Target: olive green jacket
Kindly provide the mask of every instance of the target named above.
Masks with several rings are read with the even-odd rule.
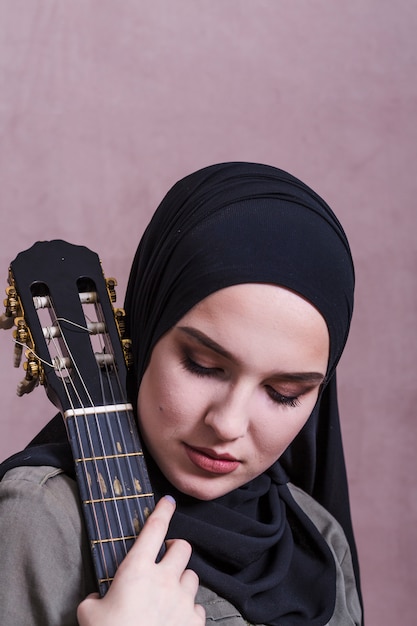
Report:
[[[0,483],[0,610],[2,626],[76,626],[76,607],[90,593],[97,590],[91,559],[82,556],[89,553],[89,546],[81,516],[81,512],[76,483],[57,468],[45,467],[20,467],[10,470]],[[337,596],[335,612],[329,624],[333,626],[360,625],[361,612],[355,585],[349,548],[342,530],[333,517],[310,497],[296,487],[290,486],[293,496],[318,528],[328,543],[334,555],[337,569]],[[240,626],[248,624],[231,604],[208,589],[200,587],[196,600],[206,608],[207,624],[219,623],[223,626]]]

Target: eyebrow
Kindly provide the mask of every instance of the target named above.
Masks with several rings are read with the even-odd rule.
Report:
[[[236,362],[236,358],[227,350],[208,336],[195,328],[186,326],[178,326],[178,330],[189,336],[197,341],[202,345],[215,352],[226,359]],[[272,378],[276,378],[281,381],[292,382],[308,382],[314,384],[320,384],[325,381],[325,377],[322,373],[314,372],[296,372],[294,373],[285,372],[272,375]]]

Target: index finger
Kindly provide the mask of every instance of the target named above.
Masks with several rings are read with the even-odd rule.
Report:
[[[159,501],[140,532],[138,537],[129,552],[138,552],[140,551],[142,558],[148,559],[155,562],[160,551],[168,530],[170,522],[176,508],[175,500],[170,496],[164,496]]]

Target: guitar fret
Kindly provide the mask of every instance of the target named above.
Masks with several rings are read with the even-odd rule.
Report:
[[[113,454],[98,456],[86,457],[82,457],[75,459],[75,463],[92,462],[100,460],[112,459],[116,459],[130,457],[143,457],[143,452],[133,452],[131,453],[123,453]]]
[[[115,542],[123,542],[135,540],[137,536],[135,535],[132,535],[128,536],[124,536],[120,537],[108,538],[93,540],[89,543],[93,546],[99,544],[107,544]]]
[[[132,495],[122,496],[117,496],[106,498],[102,498],[87,500],[83,500],[83,504],[93,504],[111,502],[124,500],[144,498],[145,497],[153,497],[154,494],[151,492],[147,493],[139,494]]]

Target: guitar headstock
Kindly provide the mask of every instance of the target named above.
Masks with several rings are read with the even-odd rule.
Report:
[[[0,319],[0,328],[10,328],[15,324],[15,367],[19,366],[23,352],[26,357],[24,379],[17,389],[19,395],[29,392],[39,383],[43,384],[51,401],[63,412],[68,409],[92,406],[101,406],[125,401],[126,370],[130,357],[130,341],[124,338],[124,310],[114,308],[116,279],[104,279],[99,256],[86,247],[73,245],[61,240],[36,242],[30,249],[20,253],[10,265],[4,312]]]

